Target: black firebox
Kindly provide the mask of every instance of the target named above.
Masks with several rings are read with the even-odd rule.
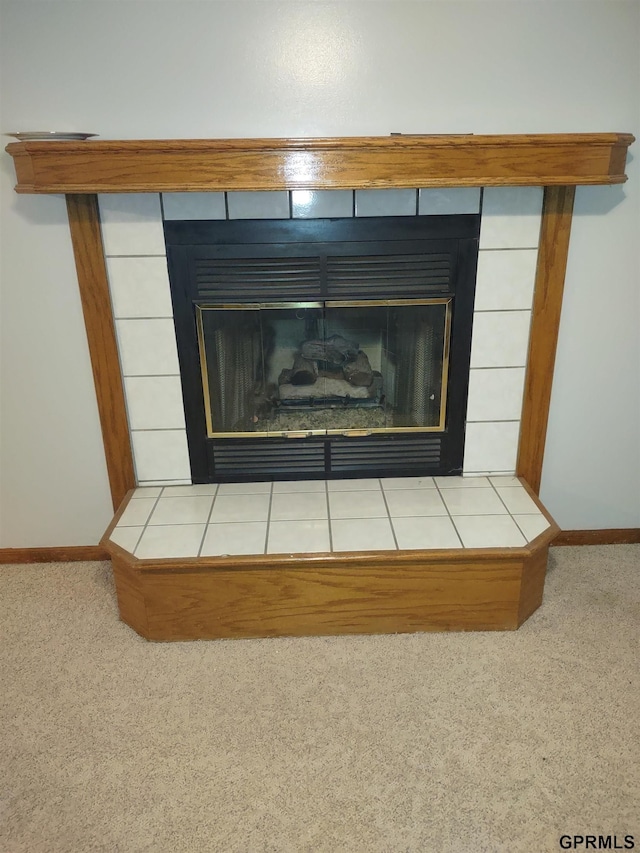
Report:
[[[164,225],[193,483],[232,481],[456,474],[462,470],[473,309],[480,215],[300,220],[167,221]]]

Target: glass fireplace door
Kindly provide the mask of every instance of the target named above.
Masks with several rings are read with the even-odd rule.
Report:
[[[442,431],[445,427],[452,298],[429,299],[303,302],[295,303],[200,304],[196,306],[197,329],[208,438],[287,437]]]

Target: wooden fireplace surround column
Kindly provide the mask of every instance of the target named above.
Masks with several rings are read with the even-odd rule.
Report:
[[[5,148],[12,155],[18,180],[17,193],[65,193],[114,508],[118,508],[129,490],[136,484],[99,219],[97,193],[321,189],[342,189],[513,186],[544,186],[544,197],[519,450],[516,471],[538,495],[540,483],[575,190],[575,185],[623,183],[627,148],[635,140],[631,134],[597,133],[490,136],[405,136],[322,139],[271,139],[18,142]]]

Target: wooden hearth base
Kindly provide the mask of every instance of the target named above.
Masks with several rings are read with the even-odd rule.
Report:
[[[112,558],[121,619],[146,639],[161,641],[261,637],[517,629],[542,603],[549,545],[559,530],[553,525],[524,548],[474,549],[221,557],[139,560],[108,539],[113,524],[101,542]]]

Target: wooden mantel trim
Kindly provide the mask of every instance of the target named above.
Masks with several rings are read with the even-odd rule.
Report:
[[[70,195],[66,197],[71,236],[94,381],[111,493],[114,510],[119,507],[128,491],[136,484],[121,370],[100,225],[97,195]]]
[[[545,187],[530,333],[516,474],[528,482],[535,494],[539,495],[556,352],[560,321],[575,193],[575,187]]]
[[[15,190],[20,193],[56,193],[161,192],[243,190],[392,188],[531,185],[562,186],[624,183],[626,152],[635,137],[624,133],[588,133],[584,134],[467,135],[286,139],[267,139],[76,141],[15,142],[5,148],[13,156],[18,182]]]

